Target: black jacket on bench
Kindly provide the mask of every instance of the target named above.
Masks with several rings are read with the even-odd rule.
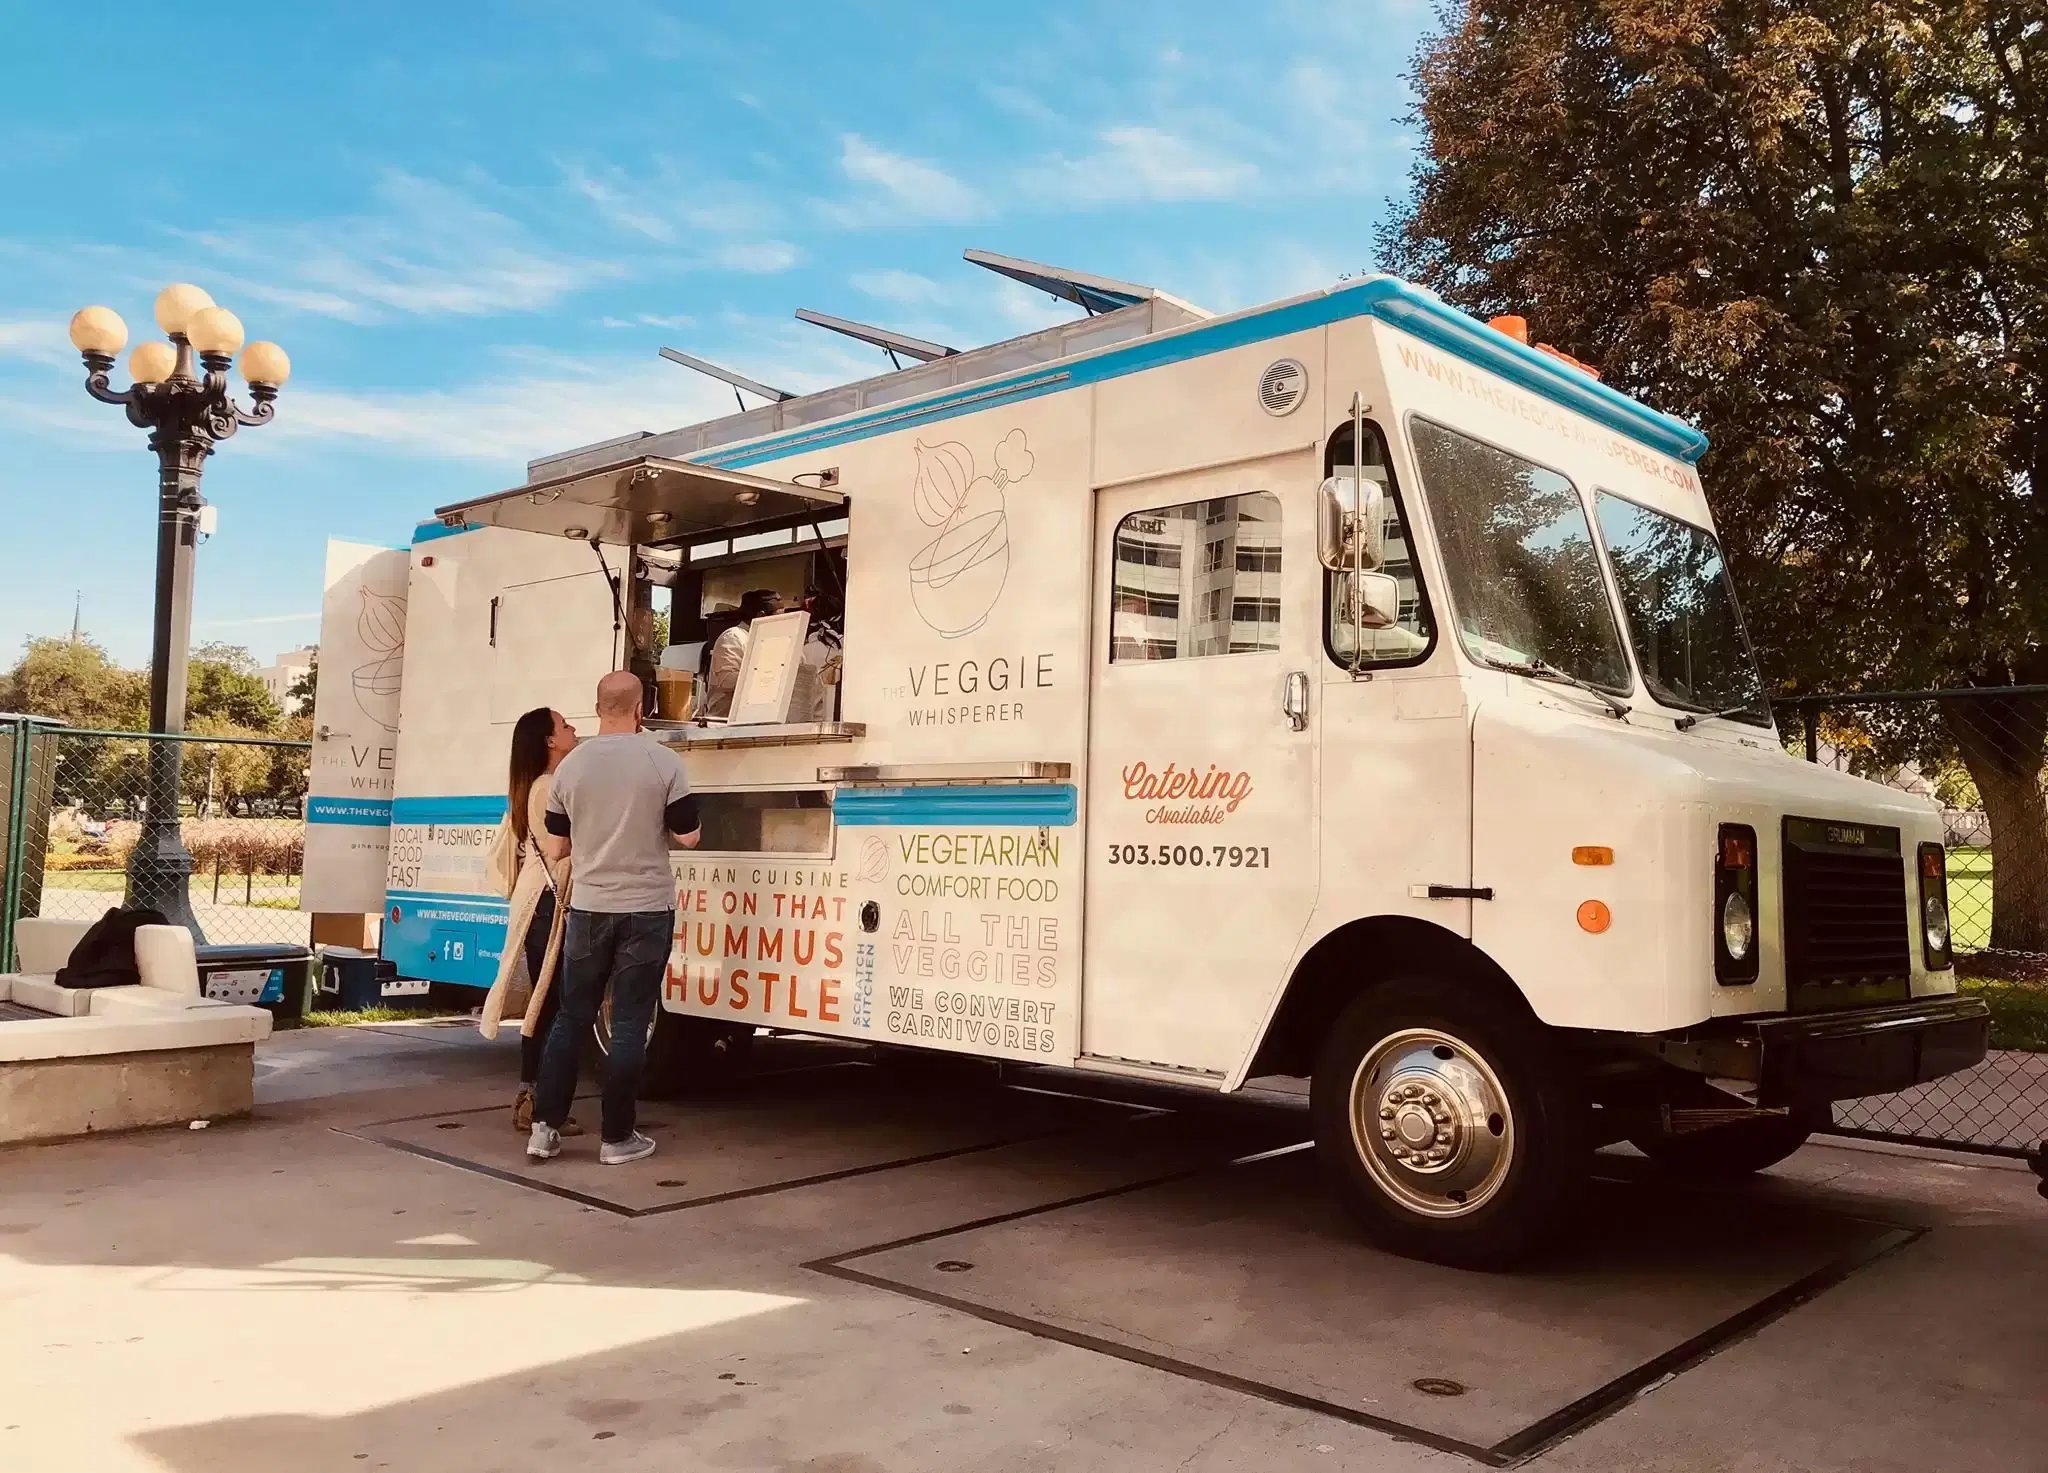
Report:
[[[81,938],[55,977],[57,984],[70,989],[139,984],[140,978],[135,956],[135,934],[141,926],[169,924],[166,917],[153,909],[109,909]]]

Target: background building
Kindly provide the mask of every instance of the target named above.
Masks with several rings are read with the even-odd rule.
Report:
[[[272,699],[285,715],[299,714],[300,702],[293,700],[289,694],[292,687],[308,673],[317,654],[318,645],[310,645],[280,654],[271,666],[261,669],[258,673]]]

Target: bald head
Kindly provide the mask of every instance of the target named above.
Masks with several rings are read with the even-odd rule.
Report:
[[[601,678],[596,689],[596,713],[602,721],[630,721],[641,709],[643,701],[643,688],[638,677],[630,671],[614,671]]]

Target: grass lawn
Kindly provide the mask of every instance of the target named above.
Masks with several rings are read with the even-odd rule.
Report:
[[[246,886],[242,876],[230,874],[222,876],[219,905],[251,903],[269,908],[297,910],[298,906],[298,881],[296,877],[258,876],[251,892]],[[122,893],[126,885],[126,872],[118,870],[70,870],[47,872],[43,889],[107,893]],[[190,891],[195,901],[213,903],[212,877],[210,873],[192,875]],[[254,901],[244,902],[244,893],[253,893]]]
[[[364,1024],[383,1024],[449,1017],[466,1016],[466,1010],[438,1009],[402,1009],[382,1006],[351,1011],[317,1011],[308,1013],[298,1020],[279,1020],[276,1026],[280,1030],[302,1027],[343,1027]]]
[[[1999,979],[1966,977],[1959,980],[1960,992],[1982,998],[1991,1010],[1991,1048],[2048,1053],[2048,986]]]
[[[1948,893],[1954,947],[1959,952],[1972,952],[1989,946],[1993,912],[1992,851],[1987,847],[1958,847],[1947,850]]]

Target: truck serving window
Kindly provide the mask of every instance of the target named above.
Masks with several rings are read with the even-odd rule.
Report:
[[[1717,540],[1706,530],[1603,491],[1596,502],[1601,535],[1609,553],[1637,661],[1650,692],[1660,703],[1681,709],[1725,713],[1734,719],[1761,726],[1769,723],[1768,709]]]
[[[832,814],[830,793],[824,789],[769,790],[696,792],[703,834],[697,853],[761,854],[823,857],[832,853]]]
[[[1405,511],[1379,426],[1366,420],[1363,462],[1369,479],[1377,480],[1387,491],[1382,532],[1383,563],[1379,571],[1395,577],[1401,590],[1397,624],[1385,629],[1355,629],[1342,596],[1348,573],[1325,573],[1324,621],[1326,653],[1338,664],[1351,669],[1353,635],[1363,635],[1359,668],[1414,665],[1426,658],[1434,646],[1435,631],[1427,592],[1415,563]],[[1348,472],[1354,465],[1351,427],[1347,422],[1332,433],[1325,450],[1324,476]]]
[[[1115,531],[1111,619],[1111,661],[1149,661],[1278,650],[1281,607],[1281,513],[1278,498],[1266,491],[1165,506],[1125,516]]]
[[[1462,643],[1473,658],[1499,665],[1545,664],[1608,691],[1625,694],[1633,688],[1584,507],[1573,484],[1559,473],[1417,417],[1411,421],[1411,440],[1439,538]]]

